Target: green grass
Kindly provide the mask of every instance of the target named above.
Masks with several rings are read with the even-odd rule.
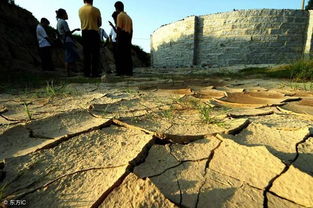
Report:
[[[295,80],[296,81],[309,81],[313,80],[313,60],[306,60],[302,59],[304,60],[300,60],[288,66],[287,69],[290,70],[291,74],[291,79]]]
[[[199,112],[200,116],[201,122],[205,124],[214,124],[221,127],[225,127],[225,124],[223,120],[216,117],[214,114],[224,112],[228,111],[227,110],[226,108],[219,108],[213,107],[207,104],[202,102],[201,100],[194,98],[190,98],[186,99],[180,99],[174,100],[174,103],[180,104],[183,109],[197,110]],[[166,111],[163,112],[163,115],[165,118],[171,116],[169,117],[174,117],[173,111],[172,107],[170,110]]]
[[[25,112],[29,121],[33,120],[32,119],[32,115],[29,108],[27,103],[25,102],[23,103]]]
[[[21,94],[28,94],[28,93],[39,89],[40,91],[45,87],[45,94],[49,94],[51,95],[56,94],[61,91],[68,90],[64,88],[67,84],[74,83],[82,84],[85,83],[92,83],[96,84],[101,83],[101,79],[88,78],[79,76],[75,77],[63,77],[55,73],[48,72],[32,71],[26,72],[28,71],[18,71],[14,72],[10,71],[4,71],[0,77],[0,83],[1,81],[0,89],[0,93]],[[39,93],[42,94],[44,93]]]
[[[266,68],[246,68],[239,71],[242,76],[248,76],[259,75],[263,75],[264,77],[277,78],[282,78],[287,79],[291,78],[291,69],[287,68],[287,66],[278,66],[280,67]]]
[[[225,124],[222,119],[216,118],[213,114],[213,107],[212,107],[208,105],[201,105],[197,107],[200,114],[201,121],[206,124],[214,124],[218,126],[223,127],[225,126]]]
[[[280,78],[292,80],[294,82],[298,82],[303,81],[301,82],[313,81],[313,60],[308,60],[302,59],[287,65],[282,65],[277,67],[261,68],[248,68],[241,70],[240,71],[241,74],[246,75],[262,75],[266,77],[276,78]]]
[[[160,117],[165,118],[171,120],[174,118],[174,111],[171,107],[171,109],[161,111],[158,113]]]
[[[47,86],[36,89],[34,89],[29,91],[25,91],[24,95],[28,95],[28,97],[39,98],[53,98],[57,97],[76,96],[81,95],[81,92],[80,92],[75,88],[72,87],[66,83],[61,83],[60,81],[57,85],[52,79],[52,81],[48,81],[47,80],[46,85]]]
[[[1,204],[4,199],[5,193],[6,185],[0,185],[0,202]]]
[[[22,92],[29,91],[33,89],[40,88],[46,85],[47,80],[48,81],[60,79],[60,78],[50,73],[30,72],[12,72],[4,71],[6,72],[2,72],[0,79],[1,84],[0,88],[0,92],[8,93],[19,94]]]
[[[302,82],[298,82],[290,80],[288,81],[283,83],[282,87],[286,86],[294,90],[298,90],[311,91],[313,90],[313,83],[312,81]]]
[[[128,94],[138,94],[138,91],[135,89],[127,88],[126,87],[123,91]]]
[[[54,85],[54,81],[53,80],[50,82],[47,81],[46,83],[47,83],[45,90],[45,94],[46,93],[48,97],[56,96],[58,90],[57,89]]]

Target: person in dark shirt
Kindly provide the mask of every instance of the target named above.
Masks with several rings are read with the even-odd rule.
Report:
[[[124,5],[122,2],[118,1],[114,4],[116,11],[118,14],[116,23],[117,35],[117,67],[116,72],[117,70],[117,75],[123,75],[132,76],[133,74],[133,64],[131,54],[131,44],[133,32],[133,24],[132,20],[127,14],[124,10]]]
[[[79,9],[79,15],[81,23],[82,36],[83,42],[84,64],[84,75],[87,77],[101,77],[100,66],[100,40],[99,29],[102,24],[101,15],[100,10],[93,6],[93,0],[84,0],[85,5]]]

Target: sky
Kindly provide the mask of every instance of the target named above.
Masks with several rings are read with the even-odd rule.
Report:
[[[150,35],[162,25],[177,21],[191,15],[202,15],[231,11],[234,9],[261,9],[265,8],[276,9],[301,9],[302,0],[155,0],[151,1],[145,0],[124,0],[125,11],[133,19],[134,29],[133,44],[138,45],[148,53],[150,50]],[[39,20],[43,17],[48,18],[52,27],[56,27],[55,11],[61,7],[67,11],[69,18],[68,22],[71,30],[80,27],[80,21],[78,15],[78,11],[81,6],[83,6],[83,0],[15,0],[16,4],[30,11]],[[107,21],[113,21],[111,16],[114,11],[114,4],[117,0],[94,0],[94,6],[99,8],[102,16],[103,27],[108,34],[111,29]],[[304,3],[307,4],[308,0]]]

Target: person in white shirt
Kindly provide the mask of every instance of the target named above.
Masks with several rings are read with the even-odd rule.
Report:
[[[115,27],[117,20],[118,12],[114,11],[116,12],[113,12],[112,17],[114,21],[115,25],[114,24],[109,21],[110,26],[112,27],[109,35],[109,39],[112,44],[113,49],[113,53],[115,64],[115,71],[119,66],[117,52],[117,32],[116,25]]]
[[[116,33],[114,29],[112,28],[109,35],[109,38],[112,43],[116,43],[117,34]]]
[[[42,70],[46,71],[50,71],[54,70],[54,67],[52,61],[52,55],[51,48],[52,44],[46,32],[45,27],[48,27],[50,23],[46,18],[42,18],[40,22],[37,26],[36,30],[36,34],[38,42],[39,48],[39,54],[41,58],[41,60]]]
[[[68,76],[70,76],[70,72],[72,71],[76,71],[76,62],[79,57],[78,52],[77,54],[76,48],[72,35],[72,33],[76,31],[80,31],[80,29],[79,28],[75,29],[72,31],[70,31],[67,21],[68,17],[66,10],[65,10],[61,8],[60,9],[56,11],[57,19],[58,20],[57,24],[57,28],[58,34],[61,39],[61,41],[64,45],[65,53],[64,62],[65,60],[65,66]]]
[[[104,43],[105,42],[104,37],[106,39],[110,38],[109,37],[103,28],[99,28],[99,32],[100,38],[101,43]]]

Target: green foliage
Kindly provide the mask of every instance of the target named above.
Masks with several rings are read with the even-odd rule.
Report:
[[[214,111],[217,112],[217,111],[221,112],[222,111],[220,110],[225,111],[225,109],[221,109],[217,110],[217,109],[209,105],[202,102],[198,99],[181,99],[177,101],[179,102],[178,103],[185,108],[190,109],[194,109],[198,111],[200,115],[200,120],[201,118],[202,123],[209,124],[214,124],[220,126],[225,126],[224,121],[218,118],[214,115]]]
[[[306,81],[313,80],[313,60],[307,60],[301,59],[303,60],[299,60],[294,63],[287,66],[287,68],[291,73],[290,79],[297,81]]]
[[[138,59],[142,61],[145,67],[147,67],[151,65],[150,54],[145,52],[141,47],[136,45],[132,45],[132,49],[137,55]]]
[[[0,185],[0,202],[1,204],[4,199],[5,194],[5,190],[7,186],[5,183],[4,185]]]
[[[309,0],[309,1],[306,7],[305,6],[305,10],[312,10],[313,8],[313,0]]]
[[[277,78],[290,78],[291,76],[291,72],[289,68],[286,67],[288,66],[279,66],[281,67],[267,68],[247,68],[240,70],[240,74],[241,72],[244,76],[249,75],[261,75],[266,77]]]
[[[291,80],[282,84],[284,85],[282,86],[286,86],[289,87],[294,90],[298,90],[311,91],[313,90],[313,83],[312,81],[308,82],[295,82]]]
[[[51,82],[47,81],[47,85],[45,89],[46,91],[46,95],[47,93],[48,97],[52,97],[56,95],[56,92],[57,90],[54,85],[54,81],[52,80]]]
[[[169,110],[164,110],[160,112],[159,113],[160,116],[167,119],[171,119],[170,120],[174,118],[174,114],[173,109],[167,109]]]
[[[283,78],[290,79],[294,81],[308,81],[313,80],[313,60],[309,60],[301,59],[290,64],[277,67],[269,68],[247,68],[239,71],[243,74],[246,75],[258,75],[256,74],[262,75],[266,77],[277,78]]]
[[[27,103],[25,102],[23,102],[25,112],[29,121],[32,120],[32,115],[29,108]]]
[[[68,95],[74,96],[81,95],[81,93],[75,88],[71,88],[70,86],[63,82],[58,82],[57,84],[52,80],[53,81],[48,81],[46,82],[46,86],[38,89],[37,90],[33,90],[25,93],[32,95],[33,95],[37,98],[52,98],[62,96],[70,96]]]
[[[40,88],[46,85],[47,80],[56,79],[60,79],[60,78],[50,73],[33,72],[29,71],[30,72],[24,71],[5,71],[1,74],[0,79],[1,83],[0,92],[4,92],[17,93],[25,89],[31,89]]]
[[[212,107],[208,105],[201,105],[199,106],[198,107],[198,111],[199,111],[202,122],[208,124],[214,124],[222,127],[225,126],[223,120],[216,118],[213,114],[213,107]]]
[[[138,91],[134,89],[129,88],[125,88],[123,91],[128,94],[138,94]]]

